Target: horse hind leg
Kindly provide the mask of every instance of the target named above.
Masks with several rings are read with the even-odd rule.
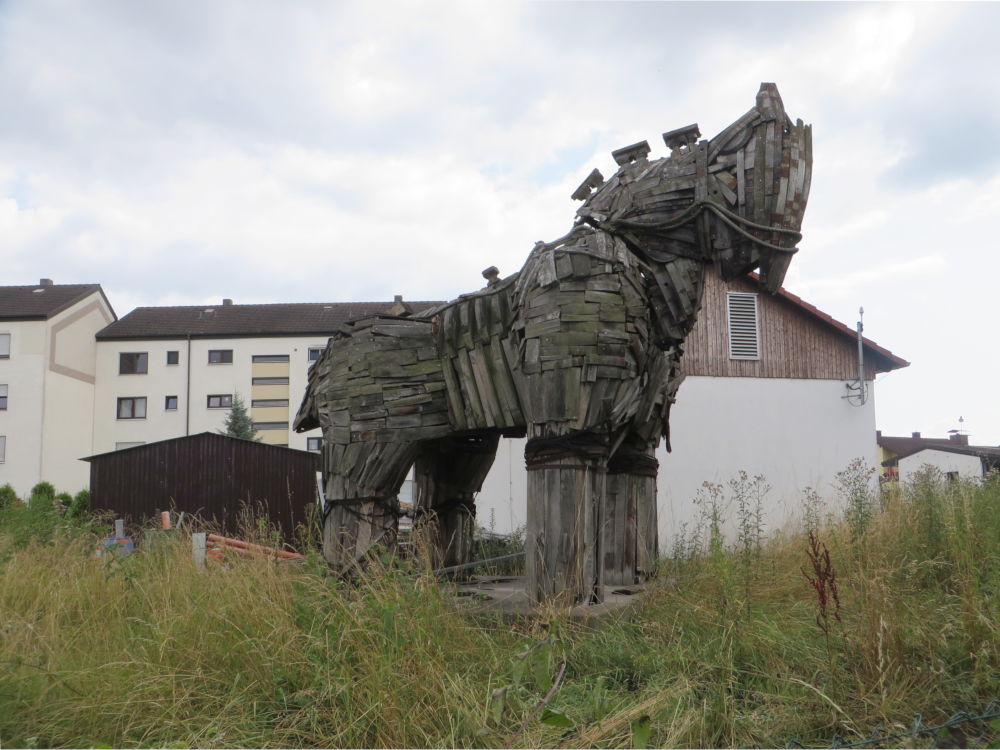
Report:
[[[424,443],[414,465],[415,473],[414,526],[415,536],[426,551],[432,570],[471,562],[475,519],[474,496],[480,489],[493,463],[499,440],[498,434],[451,436]],[[468,571],[459,571],[455,577],[462,578],[467,577]]]
[[[330,445],[324,455],[326,504],[323,531],[323,553],[329,564],[341,575],[351,575],[364,568],[369,557],[376,550],[394,551],[397,543],[399,510],[398,491],[413,460],[416,448],[411,444],[356,443],[348,445]]]

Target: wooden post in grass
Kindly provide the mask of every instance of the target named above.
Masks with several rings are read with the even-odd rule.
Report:
[[[203,532],[191,534],[192,544],[192,556],[196,566],[204,568],[206,556],[206,544],[207,534]]]

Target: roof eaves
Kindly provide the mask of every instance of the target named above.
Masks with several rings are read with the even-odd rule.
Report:
[[[856,339],[857,331],[844,324],[781,286],[775,294],[784,299],[844,334]],[[889,350],[881,346],[866,337],[862,336],[862,342],[864,346],[888,361],[890,365],[887,370],[894,370],[910,366],[910,362],[894,354]],[[755,281],[759,281],[759,275],[753,272],[748,275]]]

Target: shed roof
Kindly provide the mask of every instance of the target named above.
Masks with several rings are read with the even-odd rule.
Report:
[[[388,312],[398,302],[333,302],[327,303],[234,304],[162,307],[139,307],[97,333],[97,340],[150,339],[203,338],[224,338],[330,334],[351,319]],[[438,302],[402,302],[414,312],[419,312],[439,304]]]
[[[25,286],[0,286],[0,320],[44,320],[52,317],[92,294],[97,293],[102,297],[114,316],[114,313],[99,284],[41,284]]]
[[[261,451],[262,456],[275,450],[283,454],[297,454],[318,461],[318,453],[307,451],[238,438],[214,432],[205,431],[200,433],[155,441],[93,455],[79,459],[88,462],[110,456],[122,456],[132,452],[139,453],[155,448],[173,443],[197,443],[201,442],[222,444],[228,441],[247,449]]]

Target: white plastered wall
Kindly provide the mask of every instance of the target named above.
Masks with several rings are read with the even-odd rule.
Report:
[[[668,455],[662,445],[657,451],[660,467],[658,486],[659,535],[661,549],[667,549],[682,523],[692,528],[699,518],[693,499],[703,482],[726,483],[742,469],[752,476],[761,473],[772,488],[766,497],[764,521],[768,531],[797,522],[801,514],[801,492],[809,486],[821,494],[831,511],[836,510],[835,475],[856,458],[862,458],[871,466],[876,466],[875,417],[873,398],[863,406],[852,406],[843,396],[847,393],[843,381],[690,377],[682,384],[670,421],[673,452]],[[496,532],[506,532],[525,524],[526,476],[523,458],[524,440],[502,440],[497,458],[477,499],[477,523],[488,528],[492,517]]]
[[[321,436],[320,429],[300,434],[291,431],[291,425],[305,391],[310,363],[308,359],[308,348],[326,346],[326,337],[319,335],[307,337],[279,337],[157,340],[101,341],[97,344],[98,358],[97,395],[95,401],[95,431],[94,454],[115,450],[116,443],[149,442],[222,429],[229,408],[208,408],[207,396],[211,394],[240,394],[249,411],[252,397],[252,357],[256,355],[289,355],[288,409],[289,433],[288,446],[306,451],[308,438]],[[117,419],[117,398],[134,396],[147,397],[147,415],[145,419]],[[123,352],[148,352],[148,373],[139,375],[119,375],[119,355]],[[232,364],[209,364],[208,351],[217,349],[232,349]],[[167,395],[178,396],[178,409],[169,411],[165,408]],[[178,351],[178,365],[166,365],[167,351]],[[190,397],[188,397],[188,361],[190,355]]]
[[[932,449],[925,449],[898,460],[900,482],[912,481],[915,475],[927,466],[935,468],[945,474],[956,472],[961,479],[977,479],[983,477],[982,462],[978,456],[974,456]]]
[[[43,415],[41,477],[50,482],[60,491],[75,493],[89,485],[89,465],[81,459],[91,454],[93,445],[93,408],[96,372],[96,350],[95,333],[113,321],[112,313],[100,295],[94,294],[48,320],[46,344],[47,357]]]
[[[45,379],[45,367],[46,321],[7,322],[0,322],[0,333],[9,333],[11,337],[11,350],[9,359],[0,359],[0,384],[8,384],[8,408],[0,413],[0,435],[5,436],[5,460],[0,465],[0,485],[11,484],[20,497],[26,497],[33,485],[40,481],[42,446],[42,408]]]

